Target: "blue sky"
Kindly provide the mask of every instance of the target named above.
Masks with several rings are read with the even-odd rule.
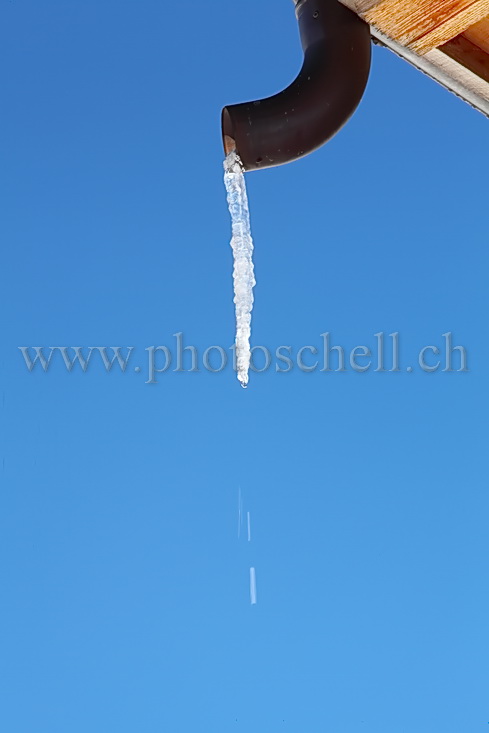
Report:
[[[146,384],[147,346],[173,344],[176,331],[201,352],[211,345],[231,346],[234,338],[229,217],[225,201],[219,120],[221,106],[274,93],[295,77],[301,58],[293,7],[284,0],[196,3],[18,0],[2,4],[0,31],[2,82],[2,340],[2,478],[0,520],[2,730],[15,733],[300,731],[346,733],[449,733],[485,731],[489,720],[487,652],[487,341],[483,316],[488,310],[486,119],[385,49],[374,48],[372,74],[363,102],[352,120],[327,146],[297,163],[247,175],[257,274],[252,342],[269,347],[319,345],[321,332],[346,348],[375,342],[373,334],[399,332],[403,368],[400,372],[251,374],[249,389],[242,391],[230,368],[218,374],[165,371],[154,385]],[[98,364],[68,373],[59,358],[48,372],[26,370],[19,345],[133,345],[130,369],[108,373]],[[441,345],[448,330],[468,352],[468,373],[405,371],[423,345]],[[251,544],[237,539],[238,486],[254,526]],[[258,605],[249,606],[249,566],[256,566]]]

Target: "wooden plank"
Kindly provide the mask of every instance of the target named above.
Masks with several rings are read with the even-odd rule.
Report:
[[[478,46],[474,44],[462,34],[440,46],[438,50],[442,51],[450,57],[489,83],[489,55]]]
[[[489,118],[489,84],[484,80],[437,48],[430,51],[422,56],[395,41],[373,26],[371,32],[376,41],[383,45],[452,92]]]
[[[487,17],[466,29],[463,34],[470,42],[477,46],[482,50],[489,54],[489,17]]]
[[[449,78],[453,80],[454,84],[447,84],[453,91],[481,111],[487,116],[489,116],[489,84],[481,78],[450,57],[438,48],[437,48],[418,58],[426,60],[435,66]],[[471,99],[471,96],[481,100],[482,104],[476,100]]]
[[[370,23],[372,35],[415,66],[434,78],[485,114],[489,116],[489,3],[473,0],[339,0]],[[477,22],[472,22],[475,17]]]
[[[462,33],[470,26],[476,23],[488,13],[489,9],[489,0],[475,2],[471,5],[447,20],[439,26],[435,28],[430,32],[417,39],[410,44],[411,48],[418,53],[423,54],[432,49],[438,47]]]
[[[362,18],[388,36],[418,53],[422,54],[450,40],[485,17],[489,15],[489,0],[342,0],[343,3],[359,14]]]

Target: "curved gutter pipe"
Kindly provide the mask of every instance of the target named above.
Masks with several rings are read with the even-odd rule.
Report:
[[[303,66],[296,80],[285,90],[271,97],[257,101],[228,106],[222,110],[222,134],[226,154],[236,149],[246,171],[281,165],[305,156],[332,138],[352,115],[360,101],[367,83],[370,69],[371,50],[369,25],[337,0],[294,0],[304,55]]]

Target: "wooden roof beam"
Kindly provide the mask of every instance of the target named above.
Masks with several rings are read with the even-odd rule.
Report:
[[[464,33],[456,37],[439,47],[440,50],[463,66],[471,71],[485,81],[489,83],[489,55],[477,45],[471,42]]]
[[[489,15],[489,0],[340,0],[353,10],[372,26],[402,45],[421,55],[448,42]]]

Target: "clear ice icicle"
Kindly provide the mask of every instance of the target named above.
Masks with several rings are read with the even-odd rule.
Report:
[[[236,347],[237,377],[243,387],[247,386],[251,352],[250,351],[251,316],[253,302],[253,287],[255,283],[252,255],[253,251],[253,243],[251,235],[248,203],[244,175],[244,170],[238,155],[233,151],[226,158],[224,162],[224,180],[227,193],[227,199],[232,221],[232,231],[231,246],[233,250],[234,260],[233,278],[234,282],[234,298],[236,317]]]

